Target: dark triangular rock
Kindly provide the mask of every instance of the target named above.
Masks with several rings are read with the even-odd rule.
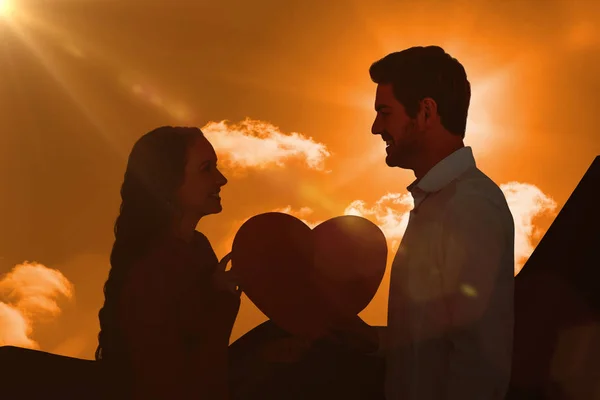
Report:
[[[511,399],[532,399],[536,398],[553,399],[600,399],[600,157],[598,155],[517,277],[515,283],[515,335]]]

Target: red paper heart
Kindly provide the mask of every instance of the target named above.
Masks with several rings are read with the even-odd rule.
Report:
[[[232,268],[240,276],[240,284],[248,297],[263,313],[283,329],[293,334],[314,339],[325,334],[332,315],[341,313],[356,314],[363,310],[373,298],[383,278],[387,257],[387,246],[385,237],[377,226],[364,218],[353,216],[337,217],[324,222],[312,230],[300,220],[288,214],[271,212],[254,216],[244,223],[235,236],[232,249]]]

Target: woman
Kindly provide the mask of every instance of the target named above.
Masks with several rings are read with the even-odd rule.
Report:
[[[130,154],[121,191],[122,203],[115,227],[115,239],[111,255],[111,269],[104,287],[105,303],[99,314],[100,324],[99,342],[96,357],[109,375],[115,391],[109,396],[142,399],[186,399],[190,398],[227,399],[227,352],[231,331],[240,305],[239,292],[225,268],[228,257],[219,262],[207,238],[195,229],[201,217],[221,212],[220,188],[228,182],[218,169],[216,152],[198,128],[161,127],[146,134],[135,144]]]

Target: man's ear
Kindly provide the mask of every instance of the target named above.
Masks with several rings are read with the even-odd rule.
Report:
[[[430,127],[434,121],[435,122],[438,118],[437,107],[437,103],[431,98],[424,98],[420,103],[419,113],[418,117],[418,121],[422,128]]]

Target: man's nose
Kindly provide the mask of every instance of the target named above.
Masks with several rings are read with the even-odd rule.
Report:
[[[382,134],[382,130],[379,123],[378,119],[376,118],[373,123],[372,126],[371,131],[373,135],[380,135]]]

